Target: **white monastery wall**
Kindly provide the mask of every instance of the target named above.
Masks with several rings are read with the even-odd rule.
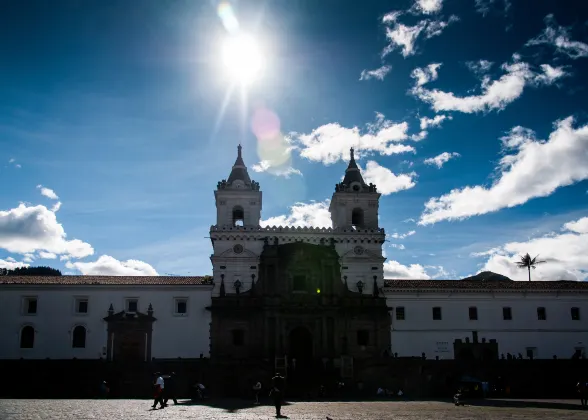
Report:
[[[152,358],[198,358],[201,352],[206,358],[209,353],[209,335],[210,313],[205,308],[210,305],[211,286],[149,286],[145,285],[133,286],[77,286],[73,285],[27,286],[11,286],[3,285],[0,295],[0,359],[39,358],[64,359],[96,359],[100,357],[106,358],[107,332],[107,323],[102,319],[108,315],[108,308],[112,302],[115,314],[125,309],[126,298],[138,298],[138,311],[146,314],[150,303],[153,308],[153,315],[157,320],[153,323],[152,344]],[[26,325],[32,325],[35,330],[34,348],[29,349],[20,349],[20,331]],[[72,348],[72,331],[76,325],[83,325],[87,331],[85,348]],[[24,315],[23,302],[24,297],[37,297],[38,301],[37,313],[33,315]],[[88,314],[75,314],[75,298],[88,298]],[[187,314],[175,314],[176,298],[187,298]]]

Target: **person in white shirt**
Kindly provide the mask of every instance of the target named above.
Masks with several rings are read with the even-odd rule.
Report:
[[[155,389],[154,402],[151,409],[155,409],[158,402],[160,405],[160,409],[165,408],[165,405],[163,399],[163,393],[165,385],[165,383],[163,378],[159,372],[158,372],[154,375],[156,378],[155,385]]]

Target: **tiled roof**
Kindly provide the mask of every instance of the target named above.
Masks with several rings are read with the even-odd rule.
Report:
[[[476,280],[472,281],[464,280],[400,280],[386,279],[384,287],[394,289],[422,289],[442,289],[485,290],[502,290],[506,289],[513,290],[545,291],[554,290],[583,290],[588,291],[588,282],[572,281],[482,281]]]
[[[205,285],[212,284],[212,277],[206,276],[189,277],[185,276],[74,276],[67,275],[63,276],[0,276],[0,285],[7,285],[11,284],[16,285],[179,285]]]

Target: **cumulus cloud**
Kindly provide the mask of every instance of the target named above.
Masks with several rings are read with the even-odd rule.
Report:
[[[323,227],[327,228],[332,227],[332,224],[329,210],[330,200],[326,200],[321,202],[312,201],[308,203],[297,203],[290,207],[290,211],[289,214],[272,217],[260,221],[261,227],[276,226],[311,227]]]
[[[440,127],[441,123],[446,120],[450,120],[453,118],[450,116],[439,114],[440,115],[436,115],[434,118],[422,117],[420,120],[420,126],[421,130],[425,130],[429,128]]]
[[[458,96],[452,92],[446,92],[436,89],[427,89],[422,85],[430,80],[416,76],[416,86],[412,88],[411,93],[424,102],[429,103],[435,112],[446,111],[457,111],[465,113],[488,112],[494,110],[502,110],[509,104],[521,96],[525,87],[529,85],[537,86],[542,85],[550,85],[561,78],[567,75],[563,67],[554,68],[548,65],[542,65],[540,73],[533,71],[528,63],[518,61],[519,56],[514,56],[514,62],[503,64],[501,68],[506,73],[498,79],[493,81],[486,77],[482,80],[481,93],[477,95],[465,96]],[[425,73],[425,69],[415,69],[412,73],[417,75]]]
[[[130,259],[126,261],[120,261],[108,255],[103,255],[93,262],[73,262],[69,261],[64,265],[69,269],[76,269],[84,275],[97,275],[120,276],[157,276],[158,274],[156,270],[149,264],[142,261]]]
[[[302,176],[301,171],[290,166],[282,166],[284,165],[273,166],[271,162],[267,160],[263,160],[256,164],[252,165],[252,170],[259,173],[262,172],[267,172],[274,175],[279,176],[286,178],[290,178],[291,175],[297,175]]]
[[[62,203],[59,201],[53,205],[51,209],[52,212],[55,213],[61,209]]]
[[[441,67],[442,63],[433,63],[423,68],[415,68],[411,73],[411,77],[415,79],[416,86],[422,86],[428,83],[437,79],[438,77],[438,69]]]
[[[458,16],[451,16],[447,21],[424,19],[411,26],[398,22],[398,18],[402,14],[398,12],[393,12],[384,16],[382,21],[386,25],[386,37],[389,43],[382,52],[382,57],[384,57],[396,49],[400,49],[402,54],[405,58],[416,53],[416,41],[422,36],[427,39],[440,35],[448,25],[459,20]]]
[[[389,245],[392,247],[400,250],[404,250],[405,249],[405,245],[401,244],[400,244],[393,243]]]
[[[460,157],[460,154],[455,152],[444,152],[432,158],[425,159],[424,162],[425,164],[438,166],[436,167],[440,169],[441,169],[443,165],[449,161],[450,160],[454,158]]]
[[[358,158],[373,153],[377,153],[388,156],[394,154],[416,151],[412,146],[397,143],[409,138],[408,133],[408,122],[394,123],[385,119],[384,115],[378,113],[375,123],[367,124],[366,128],[362,130],[357,127],[347,128],[335,123],[330,123],[314,129],[310,134],[302,134],[294,133],[291,140],[298,148],[301,156],[312,161],[321,162],[327,165],[335,163],[341,160],[346,161],[350,159],[350,147],[358,148],[356,154]]]
[[[404,239],[407,237],[414,235],[417,232],[414,230],[412,230],[408,232],[403,234],[400,234],[396,232],[388,235],[390,238],[399,239]]]
[[[94,250],[91,245],[78,239],[68,240],[63,227],[57,220],[55,214],[43,205],[29,206],[21,203],[18,207],[5,211],[0,211],[0,247],[10,252],[24,254],[33,253],[39,251],[44,251],[59,254],[67,254],[77,258],[82,258],[93,254]]]
[[[572,116],[554,123],[554,129],[547,140],[537,140],[533,131],[522,127],[515,127],[501,140],[505,154],[499,162],[498,170],[500,174],[491,186],[468,186],[461,189],[455,189],[440,197],[430,199],[425,205],[425,209],[418,224],[424,225],[431,224],[444,220],[456,220],[497,211],[503,208],[508,208],[520,205],[534,198],[548,196],[560,187],[570,185],[588,178],[588,124],[577,128],[573,128],[574,118]]]
[[[374,70],[363,70],[361,73],[359,81],[374,79],[380,80],[380,81],[384,79],[387,74],[391,71],[392,67],[392,66],[388,65],[384,65],[379,68]]]
[[[416,184],[414,180],[416,173],[402,174],[397,175],[395,174],[387,168],[380,166],[376,161],[368,161],[365,169],[361,172],[366,183],[374,183],[377,187],[379,192],[383,195],[387,195],[414,187]]]
[[[57,200],[59,198],[57,195],[52,189],[44,187],[41,185],[37,185],[37,189],[40,189],[42,195],[48,198],[53,200]]]
[[[443,0],[416,0],[411,10],[413,13],[430,14],[435,14],[440,12],[442,8],[443,4]]]
[[[520,269],[514,263],[520,259],[520,255],[528,253],[532,256],[539,255],[541,259],[547,262],[537,266],[537,270],[532,270],[531,276],[532,281],[555,280],[569,280],[588,281],[588,216],[583,218],[564,224],[561,232],[554,232],[522,242],[512,242],[477,255],[489,256],[482,270],[488,270],[502,274],[514,280],[528,281],[528,273],[526,269]]]
[[[470,61],[466,62],[466,66],[474,73],[478,75],[483,75],[487,73],[491,68],[493,64],[493,62],[486,60],[481,59],[483,60],[474,61]]]
[[[9,257],[5,259],[0,259],[0,269],[5,269],[12,270],[18,268],[24,267],[28,267],[30,265],[28,264],[23,262],[19,262],[14,259],[15,258]]]
[[[442,266],[424,266],[420,264],[416,264],[404,265],[394,260],[384,262],[384,272],[385,278],[390,279],[404,280],[405,279],[424,280],[435,279],[445,277],[449,274]]]
[[[50,252],[40,251],[39,254],[39,258],[44,259],[56,259],[57,257],[58,256],[54,253]]]
[[[546,27],[541,34],[527,42],[525,46],[548,45],[554,47],[557,52],[573,59],[588,57],[588,44],[578,41],[571,40],[568,28],[558,25],[553,14],[549,14],[545,18]]]

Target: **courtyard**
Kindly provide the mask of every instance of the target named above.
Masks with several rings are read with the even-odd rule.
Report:
[[[371,402],[291,402],[283,407],[282,414],[293,420],[324,420],[328,417],[333,420],[402,419],[418,420],[423,419],[538,419],[586,419],[588,411],[582,410],[578,400],[485,400],[461,407],[455,407],[451,402],[435,401],[393,401]],[[164,409],[150,410],[151,401],[147,400],[9,400],[0,400],[0,418],[4,420],[31,420],[44,419],[67,420],[106,419],[152,419],[264,420],[276,418],[273,407],[268,405],[253,406],[244,401],[226,401],[212,402],[206,405],[194,404],[180,400],[178,405],[171,405]]]

